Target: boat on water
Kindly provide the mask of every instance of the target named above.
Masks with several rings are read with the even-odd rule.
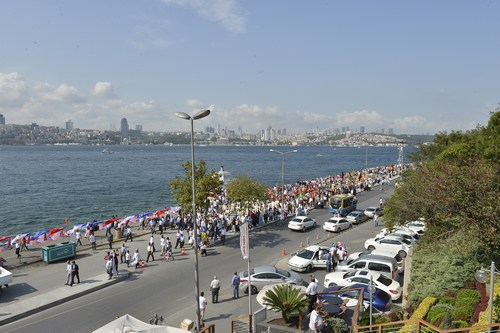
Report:
[[[102,150],[101,153],[107,154],[111,154],[115,152],[110,148],[106,148]]]

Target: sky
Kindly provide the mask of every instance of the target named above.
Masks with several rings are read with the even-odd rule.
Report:
[[[189,122],[175,117],[176,111],[192,114],[205,109],[211,109],[211,116],[195,121],[195,130],[204,130],[206,126],[255,134],[265,128],[286,129],[288,134],[328,130],[345,127],[356,130],[363,125],[367,131],[392,128],[396,134],[432,134],[445,131],[466,131],[487,124],[491,112],[496,110],[500,101],[500,1],[468,0],[371,1],[299,0],[107,0],[68,1],[64,0],[0,1],[0,114],[4,115],[7,124],[32,124],[65,127],[65,121],[72,120],[75,128],[107,130],[120,127],[121,118],[127,118],[130,128],[140,124],[145,131],[190,131]]]

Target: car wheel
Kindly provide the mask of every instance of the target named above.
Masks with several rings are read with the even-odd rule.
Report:
[[[398,255],[402,258],[406,258],[407,254],[405,251],[401,250],[398,252]]]
[[[312,269],[311,265],[309,265],[307,266],[305,271],[307,272],[305,273],[309,273]]]
[[[368,245],[368,250],[372,251],[373,250],[376,248],[372,245],[370,245],[369,247]]]
[[[257,294],[258,292],[258,290],[256,286],[252,285],[251,288],[251,293],[253,294]]]

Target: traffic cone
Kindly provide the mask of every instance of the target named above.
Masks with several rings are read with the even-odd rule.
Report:
[[[184,247],[185,246],[181,247],[181,255],[185,255],[185,251]]]
[[[284,246],[282,247],[281,256],[285,256],[286,255],[285,251],[285,247]]]
[[[143,259],[141,262],[141,268],[145,268],[145,263]]]

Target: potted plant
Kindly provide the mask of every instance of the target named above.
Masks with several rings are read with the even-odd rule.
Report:
[[[289,323],[291,314],[301,312],[308,306],[308,298],[300,289],[293,285],[289,284],[279,284],[268,290],[263,299],[264,303],[262,303],[270,309],[277,312],[281,312],[282,318],[286,323]]]

